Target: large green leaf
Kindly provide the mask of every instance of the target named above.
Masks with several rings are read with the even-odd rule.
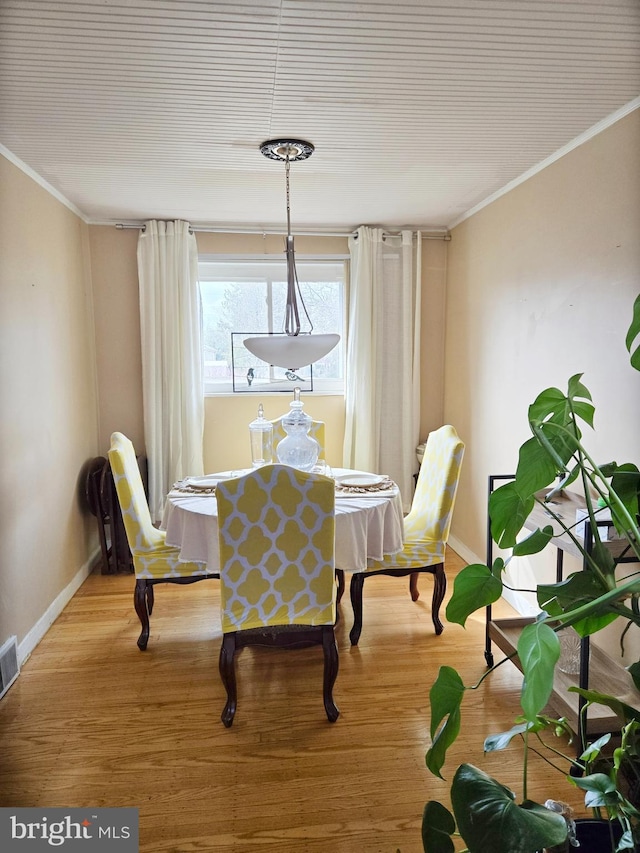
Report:
[[[618,717],[626,723],[635,720],[640,722],[640,711],[617,698],[609,694],[604,694],[597,691],[576,687],[572,687],[568,690],[581,694],[587,701],[597,704],[603,705],[610,708]]]
[[[572,625],[581,636],[587,636],[600,630],[612,622],[622,613],[620,604],[610,594],[615,584],[615,563],[610,552],[602,542],[595,540],[589,559],[597,565],[597,571],[588,564],[584,570],[573,573],[564,580],[553,584],[538,584],[536,591],[539,606],[553,618],[574,611],[578,608],[590,606],[580,621],[572,621]]]
[[[633,308],[633,318],[626,336],[626,346],[631,355],[631,364],[636,370],[640,370],[640,340],[638,340],[640,336],[640,295],[636,297]]]
[[[602,773],[595,773],[579,778],[572,778],[571,780],[575,786],[587,792],[585,796],[585,806],[588,808],[609,807],[614,807],[620,802],[620,795],[614,782],[606,775]]]
[[[451,800],[458,829],[471,853],[530,853],[563,843],[567,835],[566,823],[561,816],[535,803],[527,801],[517,806],[512,792],[482,771],[472,765],[464,764],[457,769],[451,788]]]
[[[611,733],[606,733],[592,743],[588,744],[584,751],[579,756],[581,763],[582,761],[585,765],[588,763],[592,764],[599,756],[602,750],[611,740]]]
[[[535,622],[526,626],[520,634],[517,647],[518,655],[524,676],[521,698],[521,703],[526,719],[533,722],[547,703],[552,691],[555,666],[560,654],[560,643],[555,633],[545,622]]]
[[[422,840],[425,853],[454,853],[454,846],[451,836],[455,831],[455,823],[452,813],[437,801],[430,801],[424,806],[422,824]]]
[[[558,472],[565,471],[572,457],[576,452],[579,446],[580,433],[574,421],[567,424],[557,424],[554,420],[543,424],[535,423],[530,424],[535,436],[539,442]]]
[[[538,553],[544,549],[554,535],[552,526],[548,525],[541,530],[537,529],[530,535],[516,544],[513,549],[513,556],[524,556]]]
[[[556,388],[548,388],[541,392],[529,409],[528,414],[530,423],[552,423],[558,426],[573,427],[576,437],[581,436],[575,420],[575,416],[579,417],[586,422],[589,426],[593,427],[594,408],[591,402],[592,398],[588,388],[581,382],[582,374],[576,374],[568,380],[568,390],[566,395]]]
[[[558,471],[558,467],[545,448],[535,436],[521,445],[519,452],[519,458],[516,472],[515,487],[519,495],[524,499],[528,498],[540,490],[550,485],[555,479]]]
[[[460,729],[460,707],[465,689],[464,685],[455,669],[447,666],[442,666],[439,671],[438,676],[430,691],[431,721],[430,729],[432,744],[426,754],[426,765],[433,774],[443,779],[441,770],[445,760],[448,747],[456,740]]]
[[[611,488],[616,494],[633,519],[637,519],[639,510],[640,488],[640,473],[637,466],[632,463],[626,463],[615,467],[611,474]],[[629,525],[618,519],[615,505],[612,505],[612,516],[617,530],[621,533],[626,533]]]
[[[529,409],[529,423],[535,438],[548,458],[548,464],[552,464],[558,472],[565,470],[572,456],[578,450],[581,433],[577,423],[578,418],[593,426],[594,409],[589,391],[581,381],[581,373],[570,378],[566,397],[556,388],[547,389],[539,395]]]
[[[581,381],[582,374],[578,374],[571,377],[568,384],[568,396],[571,400],[575,415],[579,417],[583,420],[593,429],[593,424],[595,409],[591,402],[592,397],[587,387]],[[585,400],[590,402],[584,402]]]
[[[598,567],[599,571],[604,575],[613,579],[615,576],[616,563],[610,551],[605,544],[598,537],[593,544],[591,553],[591,557]]]
[[[450,622],[464,626],[469,615],[479,609],[493,603],[499,599],[502,593],[503,586],[501,581],[485,564],[472,564],[464,568],[455,578],[452,596],[446,608],[446,618]]]
[[[595,573],[587,570],[572,573],[562,581],[551,584],[538,584],[537,589],[537,598],[540,608],[556,616],[556,612],[550,609],[555,601],[560,612],[572,609],[583,603],[590,602],[609,590],[608,588]]]
[[[621,616],[626,620],[640,623],[640,613],[636,619],[622,601],[623,594],[618,595],[614,586],[615,567],[610,553],[602,543],[595,542],[591,556],[598,565],[602,576],[590,568],[572,574],[564,581],[554,584],[539,584],[537,588],[537,597],[540,608],[554,618],[570,612],[574,613],[579,608],[584,608],[584,613],[581,619],[572,618],[571,623],[580,636],[585,637],[598,632]],[[610,582],[605,581],[608,575]]]
[[[523,498],[517,489],[516,484],[512,481],[501,486],[492,493],[489,500],[489,514],[491,522],[491,535],[495,542],[502,548],[512,548],[516,543],[518,535],[533,508],[535,502],[532,496]]]
[[[534,401],[529,407],[528,412],[529,421],[538,421],[542,422],[552,417],[559,418],[558,413],[562,413],[566,410],[567,402],[567,397],[559,388],[551,387],[540,392]]]
[[[619,614],[615,612],[601,612],[584,618],[573,623],[573,627],[582,638],[597,633],[614,622],[619,618]]]

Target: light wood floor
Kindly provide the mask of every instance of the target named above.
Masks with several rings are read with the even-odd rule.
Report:
[[[430,797],[448,801],[448,785],[429,775],[423,759],[429,742],[428,690],[441,664],[455,665],[469,684],[484,672],[484,624],[477,618],[466,630],[446,623],[443,635],[435,637],[430,617],[431,578],[421,577],[422,600],[413,604],[408,593],[408,579],[369,577],[364,588],[364,627],[359,647],[350,648],[351,607],[346,594],[337,631],[341,664],[334,695],[342,713],[335,725],[326,720],[321,698],[322,654],[318,647],[301,650],[245,649],[238,658],[239,706],[233,728],[225,730],[219,718],[225,699],[216,664],[221,639],[217,581],[157,587],[148,651],[141,653],[135,645],[140,626],[132,605],[133,577],[91,575],[24,666],[21,675],[0,704],[0,806],[139,807],[141,852],[167,851],[217,851],[249,853],[421,853],[420,826],[423,805]],[[448,779],[462,760],[479,764],[519,793],[518,747],[482,758],[483,736],[507,728],[517,710],[519,676],[509,663],[484,687],[467,698],[464,727],[468,735],[458,743],[448,766]],[[563,777],[534,761],[531,798],[571,797]],[[451,551],[447,562],[450,586],[461,561]]]

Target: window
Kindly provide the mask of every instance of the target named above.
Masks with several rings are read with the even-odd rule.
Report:
[[[296,381],[304,391],[309,372],[301,384],[295,375],[284,377],[284,372],[250,356],[244,349],[242,359],[237,351],[244,333],[281,332],[284,320],[286,295],[286,264],[284,259],[260,258],[225,259],[201,257],[199,264],[199,277],[203,311],[203,343],[205,394],[228,394],[240,390],[251,393],[251,385],[246,378],[249,367],[258,381],[253,390],[264,389],[264,381],[275,382],[273,389],[291,391]],[[344,368],[344,321],[345,259],[296,257],[296,264],[302,297],[316,333],[336,332],[342,336],[338,347],[312,366],[313,393],[342,393]],[[304,331],[308,325],[301,305],[301,323]],[[241,372],[243,381],[237,381]]]

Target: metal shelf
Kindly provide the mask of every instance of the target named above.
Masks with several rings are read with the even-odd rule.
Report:
[[[633,706],[637,704],[640,697],[634,686],[631,678],[624,668],[597,646],[590,646],[589,688],[601,692],[614,694],[622,701]],[[579,695],[568,690],[571,686],[579,686],[579,676],[563,672],[556,667],[553,693],[549,703],[557,715],[565,717],[573,731],[577,733],[579,728]],[[489,631],[491,639],[505,654],[511,654],[516,651],[518,639],[523,627],[531,623],[534,619],[520,618],[506,618],[489,622]],[[589,710],[586,729],[586,735],[602,734],[618,728],[621,722],[611,710],[604,706],[592,705]],[[511,660],[520,669],[520,663],[517,655]]]
[[[562,672],[556,667],[553,692],[548,703],[559,716],[564,716],[578,737],[578,755],[585,749],[587,736],[617,730],[621,722],[611,710],[603,706],[591,705],[587,713],[581,713],[586,701],[577,694],[568,691],[572,685],[614,695],[633,707],[640,707],[640,695],[623,665],[585,638],[581,644],[580,673],[575,675]],[[521,618],[493,620],[490,605],[486,610],[486,633],[485,658],[488,666],[493,666],[492,641],[507,655],[516,651],[519,634],[533,619]],[[563,577],[563,554],[567,553],[582,559],[583,555],[575,543],[537,502],[523,527],[530,530],[541,529],[546,525],[551,525],[558,536],[553,541],[557,549],[557,563],[556,578],[559,583]],[[586,508],[586,503],[580,495],[565,491],[552,498],[553,510],[571,524],[575,523],[577,510]],[[635,561],[635,557],[626,557],[628,542],[623,539],[614,539],[603,543],[611,552],[616,562]],[[487,532],[487,566],[493,565],[493,543],[488,519]],[[514,475],[491,475],[489,479],[489,496],[497,480],[512,480]],[[592,538],[591,527],[587,519],[584,530],[585,549]],[[513,659],[514,665],[521,667],[517,655]],[[537,496],[543,498],[550,490],[545,490]]]

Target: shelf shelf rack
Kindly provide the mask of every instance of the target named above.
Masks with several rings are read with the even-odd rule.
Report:
[[[580,755],[586,746],[588,737],[612,731],[619,727],[620,721],[611,710],[603,706],[591,706],[587,715],[584,698],[568,690],[573,685],[615,695],[628,704],[638,708],[640,696],[625,668],[586,637],[581,640],[579,673],[575,675],[563,672],[556,666],[554,688],[550,703],[556,713],[565,717],[578,739],[577,748]],[[488,667],[493,665],[492,642],[508,655],[516,653],[519,632],[534,619],[518,618],[493,620],[491,604],[486,609],[485,659]],[[524,526],[531,531],[549,524],[554,528],[556,551],[556,582],[562,581],[564,552],[583,559],[584,555],[571,539],[540,504],[536,503]],[[585,500],[575,493],[565,491],[553,497],[554,511],[575,522],[577,510],[586,508]],[[629,546],[626,540],[614,539],[605,543],[617,562],[635,562],[635,556],[628,557]],[[491,520],[487,518],[487,566],[493,566],[493,542],[491,534]],[[490,498],[497,482],[515,479],[513,475],[490,475],[488,479],[488,492]],[[593,541],[590,522],[586,518],[584,532],[584,547],[588,551]],[[516,655],[511,659],[516,666],[521,666]],[[602,526],[612,524],[604,521]]]

